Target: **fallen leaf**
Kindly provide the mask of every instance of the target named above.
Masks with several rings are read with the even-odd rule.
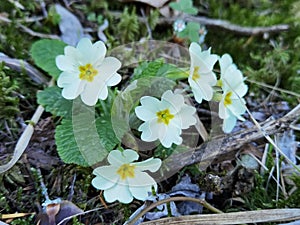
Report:
[[[42,213],[37,216],[38,220],[37,225],[55,225],[59,223],[65,219],[76,214],[84,212],[73,203],[69,201],[63,201],[61,202],[47,205],[46,210],[46,212]],[[64,225],[67,221],[63,223]]]
[[[59,23],[59,28],[61,32],[61,37],[62,41],[63,41],[69,45],[74,46],[75,46],[82,37],[84,37],[83,28],[80,22],[76,16],[70,12],[65,8],[58,4],[56,4],[55,7],[57,14],[59,14],[61,19]]]

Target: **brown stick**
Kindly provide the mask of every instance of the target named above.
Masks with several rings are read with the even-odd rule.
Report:
[[[208,142],[201,144],[199,148],[188,151],[183,153],[171,155],[167,160],[171,160],[167,163],[170,165],[176,165],[180,168],[197,163],[200,163],[200,169],[210,165],[212,163],[216,163],[232,158],[235,154],[242,146],[259,139],[264,138],[264,134],[255,126],[254,127],[240,132],[235,133],[225,136],[217,137]],[[265,122],[261,124],[262,129],[265,134],[270,135],[281,132],[285,129],[288,129],[291,122],[300,118],[300,104],[280,119],[276,120],[270,120]]]
[[[273,209],[265,210],[249,211],[228,213],[218,214],[193,215],[177,217],[170,217],[152,221],[140,223],[143,225],[169,225],[173,224],[186,225],[196,225],[219,224],[243,224],[265,222],[270,222],[291,221],[300,219],[300,209],[295,208],[293,209]]]
[[[60,39],[57,35],[47,34],[41,33],[34,31],[23,25],[18,22],[16,22],[16,26],[21,29],[26,33],[27,33],[32,36],[43,38],[54,39]],[[12,23],[12,20],[9,19],[5,17],[1,16],[0,17],[0,22],[11,23]]]
[[[172,197],[155,202],[150,205],[144,209],[135,217],[130,221],[126,224],[128,225],[132,225],[135,224],[136,221],[146,213],[151,210],[162,204],[163,204],[176,201],[190,201],[195,202],[202,205],[213,212],[218,213],[223,213],[223,212],[209,204],[209,203],[204,200],[206,199],[200,199],[188,197],[178,196],[176,197]]]
[[[247,36],[258,35],[262,35],[266,33],[278,33],[286,31],[289,29],[289,25],[285,24],[281,24],[265,27],[245,27],[230,23],[229,21],[218,19],[214,19],[201,16],[194,16],[186,15],[182,18],[188,22],[195,22],[208,26],[218,28],[225,30],[230,31],[237,34]],[[172,17],[168,18],[159,18],[158,24],[171,24],[179,18],[177,17]],[[110,12],[114,17],[119,18],[121,17],[122,13],[120,12]],[[145,22],[145,18],[141,17],[139,17],[139,21],[144,22]]]

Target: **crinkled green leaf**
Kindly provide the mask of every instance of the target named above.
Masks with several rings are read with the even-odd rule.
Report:
[[[110,117],[99,117],[96,121],[96,127],[99,135],[101,139],[100,140],[101,144],[109,151],[113,150],[115,146],[119,143],[119,140],[116,138],[115,133],[112,126],[111,119]]]
[[[164,64],[157,72],[157,76],[164,77],[165,77],[172,80],[187,79],[189,75],[189,67],[188,69],[184,68],[178,68],[177,66],[170,64]]]
[[[194,6],[193,8],[193,4],[192,0],[181,0],[178,2],[173,2],[168,5],[175,10],[183,12],[188,14],[195,15],[196,15],[198,11]]]
[[[37,97],[37,102],[45,108],[45,111],[49,112],[54,115],[59,116],[61,116],[67,118],[71,118],[72,108],[73,101],[63,98],[61,94],[61,89],[56,86],[52,86],[54,87],[49,87],[42,91],[38,92]]]
[[[60,125],[56,127],[55,136],[55,137],[57,148],[58,153],[61,159],[66,163],[72,163],[77,164],[83,166],[88,166],[87,162],[82,155],[78,147],[74,136],[72,120],[67,119],[63,119],[61,124]]]
[[[55,60],[56,56],[60,55],[64,53],[64,47],[67,45],[63,42],[58,40],[53,40],[43,39],[45,40],[40,40],[36,42],[32,45],[31,50],[30,50],[32,58],[33,58],[36,65],[45,71],[51,76],[57,79],[61,72],[57,67],[56,64]]]
[[[178,37],[184,38],[188,38],[190,41],[194,42],[198,42],[199,40],[199,33],[200,27],[199,23],[193,22],[189,22],[186,27],[182,32],[178,33]]]
[[[157,73],[164,64],[164,60],[162,59],[157,59],[157,60],[149,62],[142,62],[138,67],[134,69],[133,79],[139,79],[145,77],[157,76]]]
[[[115,135],[114,131],[111,124],[110,118],[104,117],[100,117],[95,120],[91,121],[85,113],[81,113],[76,116],[76,123],[73,115],[73,121],[70,119],[63,119],[62,122],[56,129],[55,137],[57,148],[58,153],[61,159],[66,163],[72,163],[84,166],[94,165],[94,164],[103,160],[107,155],[119,142]],[[96,131],[94,132],[93,130],[96,126]]]
[[[176,80],[180,79],[187,78],[189,74],[189,72],[187,69],[183,69],[179,68],[176,66],[171,64],[165,63],[163,59],[157,59],[157,60],[149,62],[142,62],[134,71],[133,77],[132,79],[134,80],[142,78],[157,77],[164,77],[172,80]]]

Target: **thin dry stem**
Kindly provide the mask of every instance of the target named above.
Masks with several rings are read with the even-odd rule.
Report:
[[[203,199],[199,199],[188,197],[183,197],[179,196],[177,197],[173,197],[166,199],[161,200],[153,203],[144,209],[135,217],[130,221],[129,221],[127,225],[134,225],[137,220],[145,214],[151,210],[162,204],[169,203],[167,202],[182,201],[190,201],[195,202],[202,205],[206,208],[213,212],[218,213],[224,213],[211,205]]]

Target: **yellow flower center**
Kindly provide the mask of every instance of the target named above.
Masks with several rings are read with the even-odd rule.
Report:
[[[84,66],[79,66],[79,72],[80,70],[79,78],[82,80],[86,80],[90,82],[91,82],[95,79],[94,78],[98,73],[99,72],[95,69],[94,69],[92,65],[88,63]]]
[[[228,92],[225,97],[224,101],[224,105],[227,106],[232,104],[231,95],[232,97],[232,92]]]
[[[127,178],[134,178],[135,176],[134,169],[135,171],[135,165],[125,164],[124,164],[117,170],[117,174],[120,175],[121,179],[124,180]]]
[[[198,66],[194,67],[194,69],[192,79],[193,80],[195,81],[200,78],[200,75],[198,71],[199,71],[199,67]]]
[[[156,113],[156,114],[158,118],[158,123],[166,123],[164,124],[168,125],[171,119],[174,118],[174,115],[170,113],[169,109],[165,109],[165,110],[160,111]]]

